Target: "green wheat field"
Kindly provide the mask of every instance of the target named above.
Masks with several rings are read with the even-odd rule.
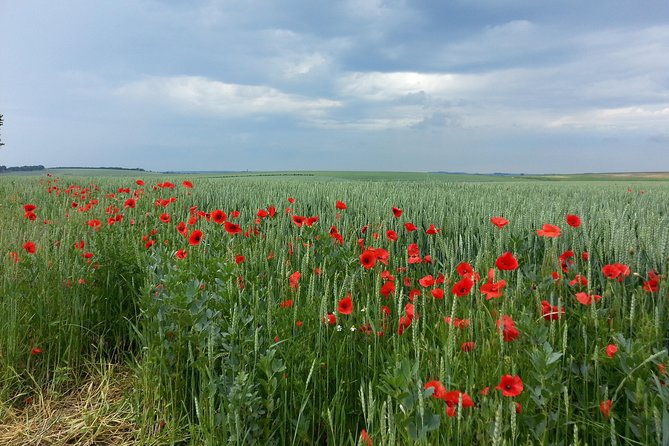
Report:
[[[0,176],[0,444],[173,445],[669,445],[669,280],[669,183],[666,178],[589,175],[569,177],[503,176],[359,172],[171,175],[139,172],[52,171],[47,174]]]

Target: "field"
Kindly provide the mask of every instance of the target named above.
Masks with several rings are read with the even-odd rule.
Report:
[[[500,177],[471,175],[356,172],[172,175],[138,172],[90,177],[66,171],[39,175],[0,177],[0,252],[0,444],[60,444],[465,445],[480,444],[669,445],[669,320],[667,276],[669,260],[669,182],[657,176]]]

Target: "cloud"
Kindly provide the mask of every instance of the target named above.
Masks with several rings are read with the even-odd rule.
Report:
[[[300,95],[286,93],[268,86],[235,84],[217,81],[198,76],[176,76],[174,77],[152,77],[128,83],[118,88],[116,92],[119,96],[133,100],[142,101],[152,104],[167,104],[179,110],[229,116],[270,115],[284,115],[319,116],[327,110],[341,106],[339,101],[322,98],[312,98]]]
[[[613,108],[589,110],[581,113],[564,116],[549,123],[549,127],[559,128],[561,127],[584,128],[584,127],[602,129],[606,128],[613,129],[635,130],[646,128],[669,128],[669,107],[665,108],[635,107],[623,107],[621,108]]]

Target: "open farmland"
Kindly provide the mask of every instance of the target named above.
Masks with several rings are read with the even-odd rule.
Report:
[[[113,397],[66,439],[75,444],[326,444],[330,445],[613,444],[669,444],[668,345],[669,183],[662,181],[544,181],[540,178],[478,182],[427,181],[419,175],[395,181],[383,175],[247,176],[174,176],[143,173],[138,177],[16,176],[0,178],[0,250],[0,444],[60,444],[64,437],[25,422],[41,413],[34,407],[80,395],[87,385]],[[104,416],[111,407],[124,417],[122,426]],[[117,365],[123,373],[100,374]],[[104,440],[93,436],[114,429]]]

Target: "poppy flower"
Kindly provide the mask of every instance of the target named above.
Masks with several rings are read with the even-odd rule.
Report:
[[[461,351],[464,352],[469,352],[474,351],[476,347],[476,343],[472,341],[466,341],[468,342],[463,342],[460,347]]]
[[[175,255],[177,259],[185,259],[187,256],[187,252],[183,249],[178,249],[180,250],[176,251]]]
[[[291,308],[293,305],[293,301],[292,299],[288,299],[279,303],[279,307],[284,309]]]
[[[456,270],[458,274],[462,277],[469,277],[473,275],[474,271],[472,267],[469,263],[465,262],[461,262],[456,266]]]
[[[143,180],[139,179],[134,182],[139,186],[144,186],[145,184],[145,182]]]
[[[392,212],[395,218],[399,218],[402,214],[403,213],[402,209],[396,207],[392,207]]]
[[[288,202],[292,204],[295,203],[295,199],[292,197],[288,197]]]
[[[400,317],[398,327],[398,335],[402,335],[405,330],[411,325],[413,319],[408,316],[404,315]]]
[[[31,351],[31,355],[36,356],[42,353],[42,349],[39,347],[34,347]]]
[[[31,241],[27,241],[23,246],[23,247],[29,255],[30,254],[34,254],[36,251],[36,245],[35,243]]]
[[[511,252],[506,252],[500,256],[496,261],[496,265],[499,270],[506,270],[510,271],[514,270],[518,268],[518,263],[517,259],[513,255]]]
[[[164,223],[169,223],[171,219],[171,218],[170,214],[164,213],[163,212],[160,216],[160,221]]]
[[[492,224],[496,226],[501,229],[502,228],[508,224],[509,222],[508,220],[502,217],[492,217],[490,220]]]
[[[28,203],[23,206],[24,210],[24,213],[32,212],[36,210],[36,205]]]
[[[457,409],[460,403],[460,399],[462,402],[462,407],[465,408],[474,406],[473,400],[471,398],[468,394],[456,390],[454,391],[449,391],[444,394],[442,398],[447,404],[447,408],[446,412],[449,417],[454,417],[457,413]]]
[[[519,330],[515,326],[515,321],[511,317],[507,315],[503,315],[502,318],[496,321],[496,325],[498,332],[500,329],[500,325],[502,328],[503,341],[507,342],[511,342],[515,340],[519,335]]]
[[[436,380],[432,380],[425,383],[424,388],[426,390],[432,388],[433,390],[432,397],[438,399],[442,399],[446,393],[446,389],[444,385],[440,381]]]
[[[182,183],[182,186],[186,188],[191,189],[193,188],[193,184],[192,182],[188,180],[184,180]]]
[[[539,236],[541,236],[549,238],[555,238],[559,236],[560,236],[561,232],[560,228],[556,226],[548,224],[544,224],[542,229],[540,229],[536,231]]]
[[[257,217],[263,219],[267,217],[269,215],[267,210],[263,209],[259,209],[256,214]]]
[[[372,446],[373,444],[371,436],[369,435],[365,429],[361,429],[360,441],[360,445],[365,446]]]
[[[336,316],[332,313],[328,313],[326,317],[323,318],[323,321],[327,323],[328,325],[332,326],[336,324],[337,322]]]
[[[396,232],[392,230],[388,230],[387,232],[386,230],[386,237],[391,241],[396,241],[398,237]]]
[[[369,269],[373,268],[375,266],[377,259],[376,253],[373,251],[369,250],[365,250],[359,257],[361,263],[364,268]]]
[[[440,300],[444,298],[444,289],[440,288],[436,288],[432,290],[431,289],[431,293],[434,298]]]
[[[572,260],[575,256],[574,252],[570,250],[567,250],[562,253],[558,258],[559,261],[563,272],[568,273],[568,267],[573,264],[574,264],[574,261]]]
[[[612,264],[607,264],[602,267],[602,271],[605,276],[610,279],[617,279],[621,281],[626,277],[630,275],[631,271],[628,265],[623,264],[619,263]]]
[[[237,255],[236,254],[235,259],[236,264],[240,264],[244,262],[245,262],[245,257],[242,255]]]
[[[227,232],[231,235],[232,235],[243,232],[242,228],[237,224],[232,223],[228,221],[225,221],[224,224],[226,232]]]
[[[201,230],[194,230],[190,235],[189,239],[188,241],[191,246],[195,246],[200,244],[203,237],[203,234]]]
[[[588,282],[587,277],[580,274],[577,274],[569,283],[570,286],[579,285],[583,287],[587,286]]]
[[[353,305],[350,293],[345,297],[343,298],[339,301],[337,311],[341,314],[345,315],[349,315],[352,313],[353,309]]]
[[[613,344],[609,344],[606,348],[606,353],[609,358],[613,358],[617,352],[618,351],[618,347],[617,346]]]
[[[339,200],[336,203],[336,208],[342,210],[347,209],[347,206],[343,201]]]
[[[387,300],[389,295],[389,294],[394,293],[395,289],[395,282],[393,281],[388,281],[381,287],[380,292],[380,294],[386,298]]]
[[[552,305],[548,301],[544,300],[541,302],[542,308],[542,315],[544,319],[549,321],[553,320],[557,320],[562,314],[563,316],[565,312],[564,308]]]
[[[85,242],[82,240],[79,241],[74,243],[74,248],[77,250],[83,250],[85,246]]]
[[[581,293],[576,293],[575,297],[581,304],[586,305],[590,305],[594,302],[597,302],[603,297],[599,295],[588,295],[588,294],[584,292],[579,292]]]
[[[494,277],[494,270],[491,268],[488,275],[488,281],[480,287],[480,292],[486,294],[486,301],[494,298],[498,298],[502,296],[502,291],[506,284],[507,283],[503,280],[496,282],[493,281]]]
[[[219,209],[213,210],[210,214],[211,219],[213,219],[216,224],[222,224],[227,220],[227,216],[226,213]]]
[[[468,295],[470,293],[474,283],[469,277],[464,277],[452,287],[452,293],[457,296],[460,297]]]
[[[136,204],[136,200],[132,198],[127,198],[129,199],[126,199],[124,204],[124,208],[135,208]]]
[[[612,405],[612,401],[611,399],[600,402],[600,411],[606,418],[610,417],[610,410]]]
[[[503,375],[500,382],[495,388],[502,391],[502,395],[508,397],[516,397],[523,391],[524,387],[523,383],[521,379],[518,375],[510,376],[512,375]]]
[[[581,221],[580,217],[578,215],[568,214],[566,216],[566,221],[569,226],[576,228],[580,226],[582,222]]]
[[[290,286],[293,290],[297,290],[299,285],[299,280],[302,274],[298,271],[294,271],[289,277],[289,282]]]
[[[440,227],[439,229],[435,228],[434,224],[430,224],[429,228],[424,232],[429,235],[434,235],[442,231],[442,230]]]
[[[417,228],[413,223],[409,222],[408,222],[404,224],[405,227],[408,232],[412,232],[417,230]]]
[[[419,279],[419,284],[424,287],[429,287],[433,285],[434,285],[435,282],[433,276],[431,275],[427,275]]]

